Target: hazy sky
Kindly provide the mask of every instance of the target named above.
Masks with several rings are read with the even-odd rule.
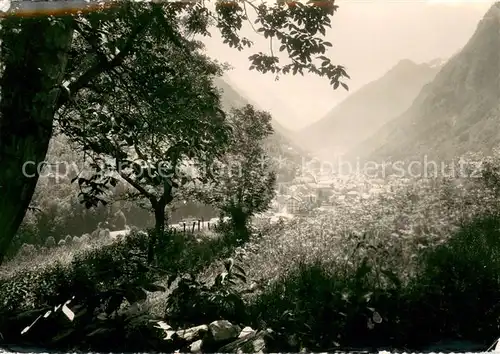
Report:
[[[379,0],[368,1],[352,0],[337,1],[339,8],[332,20],[332,27],[327,33],[327,39],[334,44],[327,54],[334,63],[345,66],[351,79],[347,82],[352,92],[369,82],[381,76],[402,59],[410,59],[418,63],[429,61],[436,58],[448,58],[460,49],[472,35],[479,21],[494,1],[456,1],[436,0],[428,1],[406,0],[399,1]],[[223,44],[217,32],[212,33],[212,38],[204,39],[209,54],[216,59],[229,62],[235,68],[228,73],[230,79],[241,92],[259,104],[261,108],[270,111],[279,122],[291,129],[300,129],[321,117],[349,94],[343,89],[333,90],[329,85],[328,80],[311,75],[285,76],[276,81],[271,73],[265,75],[249,70],[248,56],[259,51],[268,51],[269,41],[254,32],[248,25],[242,33],[256,43],[252,49],[239,52]]]

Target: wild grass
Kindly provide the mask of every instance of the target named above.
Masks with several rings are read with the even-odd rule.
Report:
[[[464,191],[462,187],[453,185],[448,181],[424,181],[417,185],[411,183],[400,187],[392,193],[383,194],[375,198],[336,205],[335,213],[323,213],[312,217],[295,219],[285,225],[267,229],[260,238],[255,238],[237,251],[248,265],[248,273],[251,278],[261,281],[272,281],[285,274],[297,264],[314,264],[318,262],[346,267],[355,267],[354,262],[368,256],[374,262],[393,269],[401,269],[401,274],[407,281],[413,273],[418,262],[418,255],[424,250],[445,243],[461,226],[477,217],[499,209],[500,203],[494,196],[494,192],[482,186]],[[207,268],[206,273],[211,274],[211,270]]]
[[[302,218],[267,231],[235,251],[233,255],[245,264],[249,280],[261,289],[247,298],[254,326],[269,327],[294,336],[282,344],[281,350],[299,351],[302,347],[321,351],[365,346],[419,349],[443,338],[466,339],[487,345],[498,335],[498,319],[500,315],[500,278],[497,271],[500,258],[500,205],[495,188],[481,180],[461,182],[450,180],[423,180],[400,186],[375,198],[337,205],[335,213],[319,214],[312,218]],[[200,279],[212,279],[221,263],[214,263],[199,275]]]
[[[119,240],[119,238],[114,239],[105,237],[90,237],[82,242],[72,242],[67,244],[50,247],[43,247],[30,245],[27,252],[20,251],[15,257],[3,263],[0,269],[0,279],[8,278],[19,272],[30,270],[40,271],[49,268],[55,264],[69,264],[75,257],[83,252],[94,250],[110,246]],[[182,232],[171,232],[177,243],[181,240],[196,240],[197,243],[202,243],[209,239],[215,239],[220,236],[216,231],[206,230],[195,231],[195,233],[186,233],[184,237]],[[140,231],[136,228],[132,228],[132,233],[137,233]]]
[[[161,335],[148,333],[153,331],[149,320],[163,316],[165,302],[156,300],[158,296],[155,291],[148,291],[142,299],[143,283],[148,290],[153,282],[155,288],[162,285],[168,288],[168,279],[187,273],[196,273],[217,259],[229,256],[233,249],[233,237],[215,232],[209,235],[174,233],[165,235],[169,240],[166,249],[158,251],[158,263],[152,267],[147,264],[147,253],[148,235],[133,232],[129,236],[113,242],[97,243],[90,247],[68,249],[61,246],[57,251],[68,250],[64,256],[35,266],[27,260],[9,266],[9,272],[4,272],[5,277],[0,280],[0,333],[11,340],[26,340],[20,333],[38,314],[66,301],[74,296],[79,304],[85,308],[94,308],[89,315],[68,328],[67,321],[52,323],[45,330],[36,329],[30,332],[29,338],[33,343],[54,345],[51,340],[67,330],[71,331],[71,338],[79,341],[92,331],[88,326],[122,326],[119,316],[99,325],[99,312],[107,313],[105,309],[124,295],[125,300],[120,307],[130,308],[133,313],[129,315],[132,320],[139,310],[142,319],[127,329],[127,335],[136,338],[139,333],[128,333],[134,330],[147,332],[149,337],[139,342],[135,339],[127,340],[123,337],[126,330],[118,328],[106,330],[109,337],[85,339],[80,343],[83,347],[99,350],[109,350],[111,337],[122,343],[114,345],[114,349],[123,350],[132,346],[134,351],[141,350],[141,345],[152,340],[161,341]],[[73,342],[66,338],[57,343],[59,348],[72,349]],[[164,300],[172,289],[168,289],[160,298]],[[127,296],[137,297],[139,292],[139,300],[131,300]]]
[[[11,277],[17,273],[28,270],[32,271],[41,271],[50,267],[56,264],[68,264],[80,253],[108,246],[112,244],[114,240],[107,238],[99,238],[95,239],[89,239],[87,242],[67,244],[53,247],[34,247],[32,252],[24,254],[20,254],[4,263],[0,268],[0,279],[5,279]]]

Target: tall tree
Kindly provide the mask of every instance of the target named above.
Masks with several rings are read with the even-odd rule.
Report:
[[[139,45],[146,35],[152,36],[158,41],[168,40],[174,42],[180,50],[187,50],[182,34],[206,34],[213,23],[220,31],[225,43],[237,49],[253,45],[249,40],[239,35],[244,21],[248,20],[247,12],[253,9],[255,13],[257,30],[272,42],[277,39],[280,51],[286,51],[291,61],[283,65],[270,49],[270,54],[258,53],[250,57],[251,68],[264,73],[270,71],[276,73],[301,73],[305,70],[328,78],[334,88],[346,85],[340,80],[347,75],[342,66],[335,65],[323,54],[331,44],[323,40],[326,27],[330,27],[330,17],[337,9],[333,0],[321,1],[318,7],[315,0],[307,4],[280,1],[275,4],[256,5],[247,0],[240,2],[218,1],[213,10],[202,2],[155,3],[118,1],[114,7],[97,12],[77,14],[57,17],[22,18],[14,17],[3,18],[0,31],[2,66],[1,70],[0,135],[0,230],[0,264],[26,212],[38,179],[37,169],[32,166],[23,174],[23,164],[28,161],[38,164],[44,159],[58,112],[86,89],[90,89],[105,76],[118,72],[125,62],[136,55]],[[181,30],[180,23],[184,25],[185,31]]]
[[[267,112],[255,110],[253,106],[247,105],[239,109],[233,109],[228,116],[232,129],[232,137],[229,149],[223,157],[217,161],[217,166],[210,170],[211,174],[210,182],[195,192],[201,200],[218,207],[222,214],[231,218],[234,235],[244,241],[248,238],[248,222],[253,215],[268,210],[275,195],[275,188],[276,176],[275,167],[265,148],[265,142],[268,137],[273,134],[273,129],[271,124],[272,116]]]
[[[153,261],[156,239],[163,241],[167,206],[175,199],[175,190],[197,177],[188,173],[186,165],[204,166],[223,152],[229,139],[229,126],[221,109],[220,95],[213,83],[214,76],[222,74],[222,66],[201,53],[202,44],[198,42],[184,43],[191,48],[189,52],[179,51],[171,41],[157,42],[153,36],[145,36],[138,48],[136,55],[125,62],[116,75],[121,77],[116,81],[113,74],[107,75],[95,83],[93,89],[81,93],[65,113],[67,117],[62,129],[72,140],[78,142],[84,152],[90,157],[93,174],[89,177],[78,177],[85,203],[90,207],[106,201],[104,197],[109,188],[116,186],[119,181],[125,181],[134,191],[134,197],[148,201],[155,216],[155,230],[150,241],[149,258]]]

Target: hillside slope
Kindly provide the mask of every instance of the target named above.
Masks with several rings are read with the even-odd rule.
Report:
[[[357,145],[374,133],[386,123],[406,110],[411,104],[423,86],[433,79],[441,67],[439,61],[421,64],[417,64],[409,60],[402,60],[382,77],[364,86],[335,107],[320,120],[305,128],[298,133],[298,138],[302,146],[307,148],[325,158],[335,153],[341,153]]]
[[[421,159],[425,154],[429,159],[446,160],[469,151],[490,152],[500,141],[500,3],[496,2],[479,23],[475,32],[463,49],[448,61],[432,82],[424,87],[410,108],[400,116],[383,127],[375,134],[354,149],[349,154],[350,158],[361,157],[365,159],[380,160],[389,158],[409,160],[415,158]]]
[[[223,76],[222,78],[216,77],[214,81],[217,87],[223,92],[222,97],[222,104],[224,108],[228,110],[232,108],[237,108],[245,105],[250,104],[258,108],[259,105],[243,95],[227,77]],[[285,137],[290,138],[292,134],[289,130],[282,125],[275,119],[273,119],[272,124],[275,132],[280,134]]]
[[[278,177],[278,181],[285,181],[293,179],[295,170],[300,169],[304,161],[308,159],[308,153],[292,140],[292,132],[285,128],[273,118],[272,124],[274,129],[274,133],[266,143],[267,150],[279,165]],[[222,91],[222,104],[225,109],[236,108],[241,107],[247,104],[251,104],[258,109],[262,109],[258,105],[242,95],[224,78],[215,78],[215,85]]]

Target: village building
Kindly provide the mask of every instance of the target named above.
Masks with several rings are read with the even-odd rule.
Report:
[[[302,199],[296,196],[291,196],[287,199],[286,203],[286,207],[285,208],[286,212],[293,214],[297,214],[300,212],[300,208],[302,203]]]

